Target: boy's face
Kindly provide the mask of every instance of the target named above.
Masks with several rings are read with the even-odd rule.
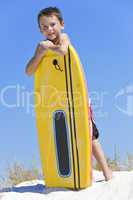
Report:
[[[55,15],[51,16],[41,16],[39,22],[41,34],[42,32],[46,37],[48,39],[52,41],[53,41],[59,38],[61,33],[61,31],[64,27],[64,22],[62,21],[61,23],[59,20]]]

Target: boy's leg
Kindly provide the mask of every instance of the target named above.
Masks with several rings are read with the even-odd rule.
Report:
[[[105,157],[101,146],[98,140],[99,139],[93,139],[92,142],[92,150],[93,154],[95,157],[97,161],[100,165],[102,169],[103,173],[104,177],[105,175],[105,180],[107,181],[111,179],[112,177],[112,172],[110,168],[109,168]]]
[[[105,157],[101,146],[98,140],[99,136],[99,132],[96,126],[94,121],[92,109],[90,103],[89,105],[89,111],[91,116],[92,128],[92,152],[97,161],[100,165],[102,169],[103,173],[104,177],[105,175],[105,180],[107,181],[111,179],[113,175],[112,176],[112,172],[110,168],[109,168]]]

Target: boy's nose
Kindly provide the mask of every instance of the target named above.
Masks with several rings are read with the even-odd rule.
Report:
[[[48,28],[49,33],[50,32],[54,29],[50,26]]]

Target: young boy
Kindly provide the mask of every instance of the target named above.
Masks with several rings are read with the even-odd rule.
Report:
[[[59,53],[60,54],[65,55],[67,52],[68,46],[70,43],[69,37],[65,33],[61,33],[64,28],[64,23],[63,18],[59,9],[55,7],[49,7],[40,11],[38,15],[38,20],[39,28],[41,32],[46,38],[46,40],[40,42],[37,47],[35,53],[29,62],[26,67],[26,71],[27,75],[31,75],[36,71],[39,64],[47,49],[50,49]],[[92,118],[93,135],[92,140],[92,148],[93,154],[100,165],[103,171],[104,176],[106,181],[110,180],[112,177],[112,172],[109,168],[106,161],[104,154],[100,145],[98,141],[99,133],[94,122],[93,117]],[[90,110],[90,106],[89,104],[89,108]]]

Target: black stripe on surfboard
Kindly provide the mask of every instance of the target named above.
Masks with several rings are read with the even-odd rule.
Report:
[[[71,63],[71,56],[69,46],[68,49],[68,58],[69,68],[70,82],[71,91],[72,103],[72,110],[73,118],[74,132],[75,141],[76,147],[77,161],[78,175],[78,188],[76,189],[80,189],[80,172],[79,159],[79,155],[77,143],[76,127],[75,116],[74,102],[73,91],[73,85],[72,78]]]
[[[67,97],[68,103],[69,117],[70,129],[71,137],[71,141],[72,145],[71,146],[72,150],[72,154],[73,166],[73,175],[74,177],[73,176],[74,182],[74,189],[76,189],[76,181],[75,166],[74,151],[74,144],[73,140],[72,125],[71,112],[70,105],[70,101],[68,89],[68,80],[67,73],[66,60],[66,56],[64,56],[64,61],[65,71],[66,85]]]

